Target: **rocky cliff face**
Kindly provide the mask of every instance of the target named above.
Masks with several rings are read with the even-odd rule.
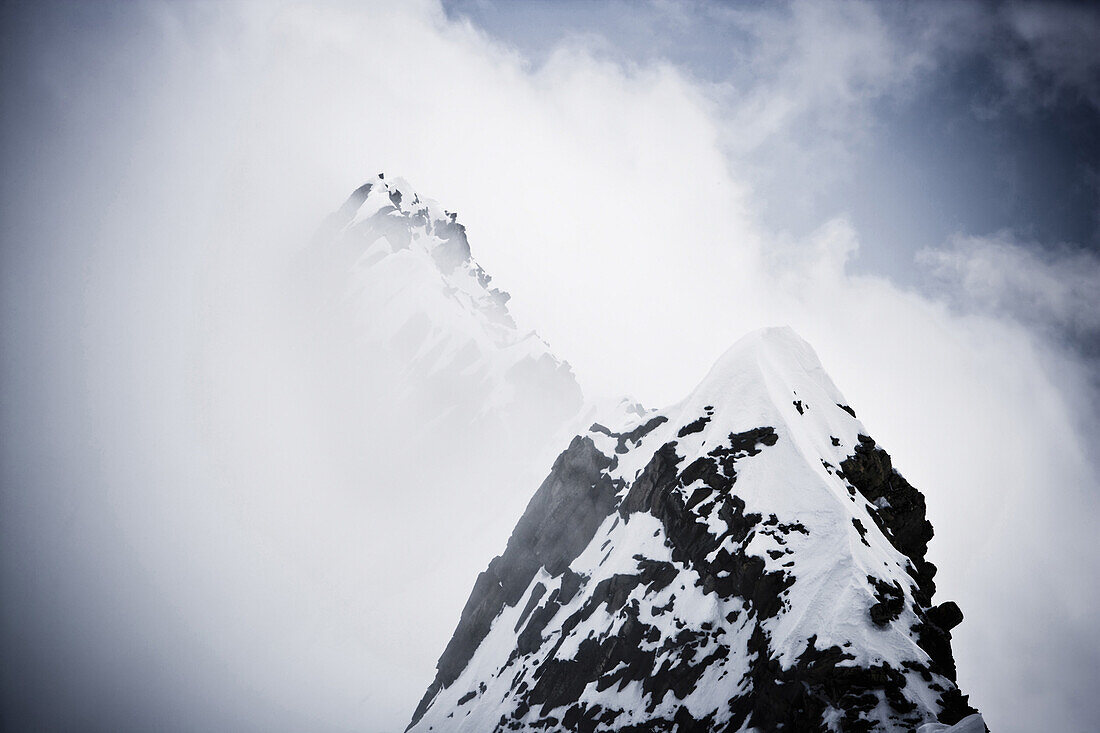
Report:
[[[962,618],[955,603],[933,604],[935,567],[924,558],[931,532],[923,498],[895,469],[821,368],[811,349],[787,328],[753,333],[729,351],[687,400],[659,412],[639,411],[621,425],[594,424],[559,456],[499,557],[479,576],[433,681],[411,719],[413,731],[746,731],[750,730],[933,731],[958,722],[984,729],[956,685],[949,632]]]

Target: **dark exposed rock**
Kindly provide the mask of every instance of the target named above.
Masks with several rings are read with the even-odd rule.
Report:
[[[953,725],[968,716],[978,711],[968,703],[969,696],[963,694],[956,686],[942,693],[938,701],[943,708],[938,717],[939,721],[949,725]]]
[[[890,456],[867,435],[860,435],[854,453],[841,464],[843,476],[865,498],[877,507],[870,515],[896,549],[910,558],[910,564],[907,569],[916,582],[914,593],[919,613],[924,617],[914,628],[918,644],[931,658],[931,670],[953,680],[957,677],[950,645],[950,629],[961,620],[961,612],[953,602],[937,608],[930,608],[935,589],[935,566],[926,560],[927,545],[934,532],[926,517],[925,498],[893,468]]]
[[[617,436],[618,440],[618,444],[616,448],[616,453],[625,453],[629,447],[636,447],[640,441],[657,427],[669,419],[664,416],[657,416],[630,431]]]
[[[707,455],[724,459],[723,468],[732,468],[733,462],[743,457],[754,456],[760,453],[762,449],[760,446],[774,446],[779,439],[773,427],[760,427],[741,433],[729,435],[727,445],[718,446]]]
[[[547,588],[542,583],[538,583],[533,589],[527,604],[516,623],[513,630],[517,632],[522,627],[524,622],[541,599]]]
[[[563,572],[558,599],[561,604],[568,604],[576,594],[584,583],[586,578],[580,574],[568,569]]]
[[[922,604],[928,605],[935,590],[934,578],[935,566],[925,560],[928,542],[933,536],[932,525],[927,521],[924,497],[893,468],[890,456],[868,436],[860,435],[854,454],[841,463],[842,476],[872,504],[883,498],[887,501],[878,503],[879,508],[871,515],[895,548],[910,558],[912,562]]]
[[[862,543],[869,546],[869,544],[866,539],[867,530],[860,519],[854,517],[851,521],[857,532]]]
[[[706,425],[710,420],[710,416],[702,416],[681,428],[677,434],[677,438],[682,438],[688,435],[700,432],[704,429]]]
[[[461,616],[456,631],[437,664],[437,676],[416,709],[411,725],[418,721],[438,691],[456,679],[488,632],[493,620],[505,605],[516,605],[540,566],[554,576],[562,575],[570,563],[589,543],[602,520],[612,511],[619,486],[604,472],[612,461],[598,450],[589,438],[577,436],[555,462],[550,474],[535,494],[513,533],[503,554],[492,561],[487,570],[479,575]]]
[[[935,607],[931,608],[928,612],[929,621],[935,624],[944,631],[949,631],[959,625],[963,619],[963,613],[956,603],[952,601],[947,601]]]
[[[854,657],[836,646],[825,649],[816,648],[816,637],[812,637],[794,666],[785,670],[770,654],[766,633],[758,628],[750,641],[750,649],[756,654],[749,676],[752,693],[732,700],[734,715],[728,730],[737,730],[746,722],[761,730],[824,730],[823,716],[829,708],[843,711],[843,731],[871,731],[874,725],[863,716],[877,706],[880,701],[875,691],[882,691],[890,708],[900,722],[915,708],[900,692],[907,682],[902,672],[887,665],[856,667],[845,664]],[[911,719],[914,729],[919,720]]]
[[[891,584],[873,576],[867,576],[875,592],[876,603],[870,607],[869,612],[872,621],[879,626],[884,626],[898,617],[904,608],[904,592],[901,586],[896,581]]]
[[[647,511],[674,485],[677,475],[677,466],[680,461],[675,449],[675,443],[665,443],[654,455],[635,481],[618,509],[620,515],[625,518],[634,512]]]
[[[527,654],[536,650],[542,644],[542,632],[560,609],[561,605],[558,598],[552,595],[545,605],[541,606],[532,615],[530,620],[517,637],[517,651],[521,654]]]
[[[650,592],[656,592],[668,586],[677,576],[679,572],[675,566],[667,562],[652,560],[638,555],[634,557],[638,562],[638,567],[641,571],[639,576],[641,584],[645,585]]]
[[[616,439],[617,443],[614,451],[618,454],[626,453],[629,449],[637,446],[643,438],[663,423],[667,422],[668,418],[664,416],[655,416],[647,422],[636,427],[630,431],[623,433],[615,433],[606,427],[598,423],[594,423],[588,430],[600,433]]]

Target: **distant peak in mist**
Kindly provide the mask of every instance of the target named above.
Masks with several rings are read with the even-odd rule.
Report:
[[[355,325],[338,338],[350,339],[369,347],[372,361],[390,364],[394,376],[386,378],[390,390],[409,398],[427,421],[461,425],[469,418],[512,424],[517,433],[533,440],[559,429],[582,412],[583,396],[571,368],[533,331],[520,329],[507,306],[511,295],[492,285],[492,278],[478,263],[457,213],[418,193],[408,181],[380,173],[356,188],[324,225],[306,259],[307,267],[322,274],[314,284],[315,296]]]

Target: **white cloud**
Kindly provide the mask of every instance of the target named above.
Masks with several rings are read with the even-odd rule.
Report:
[[[1001,232],[987,237],[957,236],[946,247],[925,249],[918,254],[918,262],[928,267],[957,303],[964,307],[998,315],[1009,315],[1060,340],[1067,339],[1074,345],[1095,346],[1100,340],[1100,258],[1088,250],[1063,246],[1060,250],[1020,242],[1009,232]]]

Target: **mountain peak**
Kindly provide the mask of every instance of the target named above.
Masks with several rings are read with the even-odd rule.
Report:
[[[767,380],[781,378],[792,383],[799,383],[806,387],[815,386],[826,392],[833,401],[843,402],[843,397],[823,368],[814,349],[789,326],[760,328],[742,337],[719,358],[695,392],[731,393],[729,380],[746,379],[750,376]]]
[[[962,619],[955,604],[932,605],[934,567],[924,558],[932,533],[921,494],[893,469],[889,456],[870,438],[807,344],[787,327],[751,333],[728,350],[686,399],[666,409],[636,414],[628,429],[612,430],[599,423],[572,440],[530,502],[503,553],[481,574],[410,727],[417,731],[551,730],[742,731],[753,729],[898,731],[958,722],[973,712],[956,685],[949,630]]]
[[[458,266],[471,263],[471,252],[465,228],[457,219],[457,213],[446,210],[434,200],[421,198],[407,181],[401,178],[387,179],[380,173],[352,192],[337,213],[342,227],[372,230],[381,236],[390,238],[391,245],[398,248],[407,247],[417,242],[430,253],[443,273],[449,276]],[[476,263],[470,269],[483,287],[487,287],[491,279]],[[506,302],[509,296],[501,291],[493,290],[497,297]]]
[[[812,464],[823,458],[836,466],[846,456],[842,451],[858,444],[858,436],[867,432],[822,366],[813,348],[789,326],[759,329],[744,336],[725,352],[687,398],[663,411],[671,422],[683,425],[705,419],[705,424],[698,431],[701,443],[766,425],[790,437]]]

